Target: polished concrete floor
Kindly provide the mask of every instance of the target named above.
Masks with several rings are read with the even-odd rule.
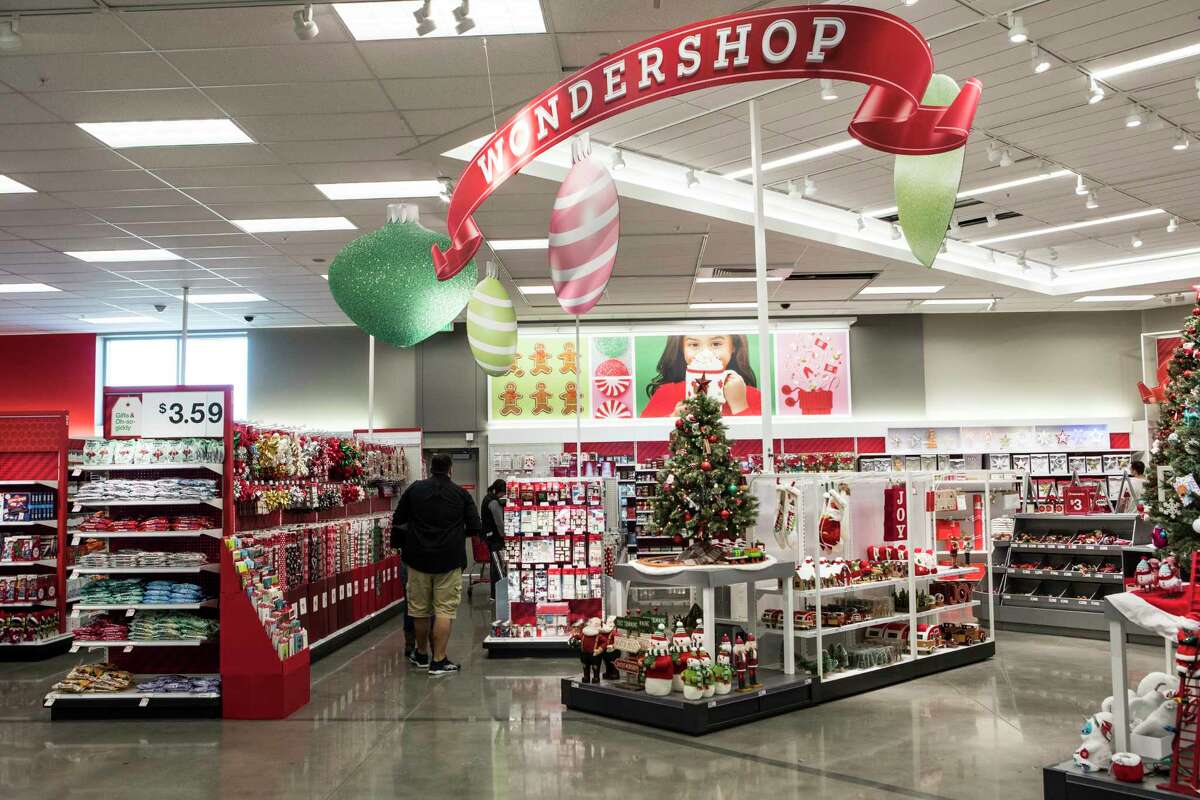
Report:
[[[997,657],[989,661],[696,739],[562,710],[557,678],[575,670],[569,660],[485,660],[478,643],[491,616],[485,599],[476,596],[472,609],[463,609],[450,652],[465,664],[462,674],[435,678],[411,670],[404,660],[399,619],[372,632],[314,666],[311,704],[284,722],[170,721],[51,722],[39,702],[43,692],[79,655],[36,664],[0,664],[0,784],[7,798],[252,798],[544,798],[838,798],[954,798],[1024,800],[1040,797],[1040,766],[1064,759],[1078,744],[1080,723],[1108,693],[1108,655],[1104,642],[1000,632]],[[1160,649],[1132,647],[1129,671],[1137,676],[1162,666]]]

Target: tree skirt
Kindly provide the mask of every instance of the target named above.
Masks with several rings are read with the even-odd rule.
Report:
[[[628,562],[633,567],[644,574],[653,575],[669,575],[692,571],[711,571],[734,570],[750,572],[762,570],[777,563],[777,559],[766,553],[762,561],[745,564],[719,563],[696,565],[691,565],[669,560],[657,561],[659,562],[635,560]]]
[[[1144,629],[1157,633],[1163,637],[1174,638],[1181,627],[1192,630],[1200,628],[1200,621],[1190,619],[1186,616],[1188,612],[1187,595],[1188,584],[1184,584],[1185,593],[1177,596],[1170,597],[1155,593],[1144,593],[1140,591],[1131,591],[1111,595],[1107,598],[1118,611],[1128,620]]]

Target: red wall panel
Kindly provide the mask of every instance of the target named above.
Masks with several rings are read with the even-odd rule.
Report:
[[[71,436],[93,436],[96,377],[96,336],[92,334],[0,335],[0,362],[7,378],[0,389],[0,411],[63,409],[69,411]]]

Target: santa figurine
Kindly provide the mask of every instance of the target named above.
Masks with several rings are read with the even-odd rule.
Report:
[[[747,680],[748,688],[758,688],[762,685],[758,680],[757,670],[759,662],[757,652],[757,643],[753,634],[749,633],[746,642]]]
[[[746,645],[740,634],[737,634],[732,650],[733,666],[737,691],[742,692],[747,691],[747,662]]]
[[[822,509],[818,527],[820,546],[825,549],[830,550],[837,546],[841,540],[841,521],[849,500],[848,488],[843,484],[835,488],[831,487],[824,495],[824,505]]]
[[[1200,651],[1200,641],[1195,630],[1190,630],[1180,627],[1177,633],[1177,645],[1175,659],[1177,673],[1181,676],[1180,689],[1181,694],[1183,690],[1183,678],[1195,671],[1198,665],[1197,656]]]
[[[1158,571],[1158,589],[1167,596],[1176,596],[1182,594],[1183,588],[1176,560],[1174,555],[1168,555],[1162,562]]]
[[[616,636],[615,627],[615,616],[609,616],[601,627],[601,635],[605,641],[601,656],[604,666],[603,678],[607,680],[617,680],[621,677],[613,662],[622,655],[615,645]]]
[[[664,626],[660,624],[657,630],[651,637],[649,648],[643,663],[645,678],[644,688],[647,694],[653,696],[666,696],[671,693],[675,672],[673,660],[670,654]]]
[[[733,670],[732,663],[732,645],[727,634],[723,634],[722,639],[718,647],[718,653],[714,670],[714,693],[718,695],[728,694],[732,689]]]
[[[1143,557],[1136,566],[1135,573],[1135,580],[1138,588],[1142,590],[1151,590],[1155,588],[1157,584],[1157,574],[1151,568],[1148,560]]]
[[[599,618],[590,618],[583,626],[576,635],[580,652],[580,660],[583,665],[583,683],[600,683],[600,673],[601,657],[604,647],[601,631],[601,626]]]

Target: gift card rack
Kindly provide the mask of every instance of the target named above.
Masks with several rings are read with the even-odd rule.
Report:
[[[66,651],[71,635],[65,632],[66,609],[64,544],[68,422],[67,412],[6,412],[0,416],[0,557],[0,661],[40,660]]]

